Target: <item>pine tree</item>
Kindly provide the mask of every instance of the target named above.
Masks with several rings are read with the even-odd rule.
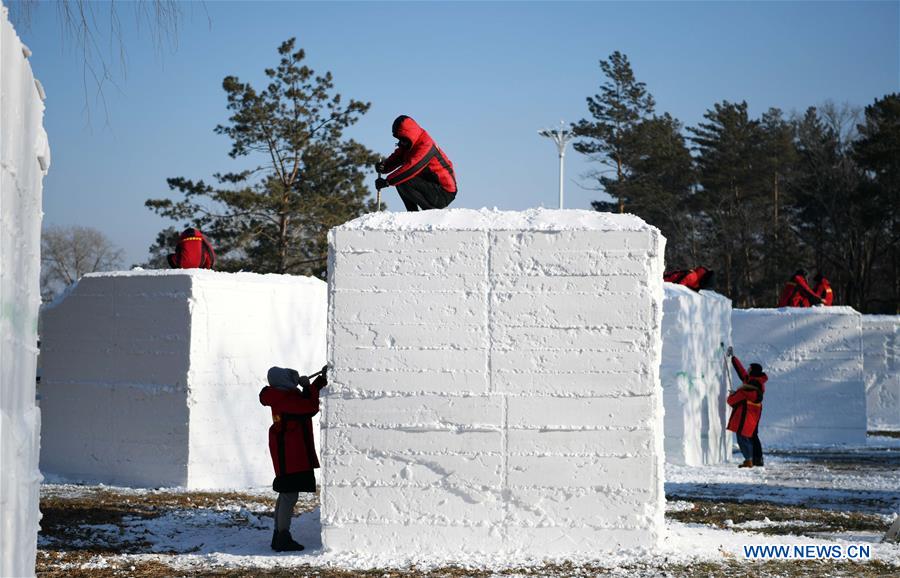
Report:
[[[280,62],[276,68],[264,70],[269,82],[261,91],[231,75],[222,80],[230,116],[228,123],[215,127],[215,132],[231,138],[230,158],[246,157],[262,161],[258,166],[240,171],[214,175],[216,186],[180,177],[167,179],[170,190],[180,192],[185,197],[176,203],[169,199],[148,199],[144,205],[161,215],[202,229],[215,243],[219,257],[219,268],[267,273],[324,274],[327,247],[325,238],[328,229],[375,208],[364,182],[365,168],[375,163],[378,157],[364,146],[343,136],[343,131],[367,112],[371,104],[353,100],[343,106],[340,94],[334,94],[331,72],[319,75],[303,63],[305,51],[295,48],[294,37],[279,46]]]
[[[878,287],[872,287],[872,300],[877,310],[889,313],[900,313],[900,93],[891,93],[866,107],[864,122],[858,125],[859,139],[853,144],[853,157],[864,171],[871,203],[877,207],[884,218],[884,227],[888,257],[873,264],[873,276],[881,280]]]
[[[747,103],[731,103],[723,100],[703,115],[706,121],[688,130],[699,154],[696,159],[700,189],[696,197],[703,210],[706,228],[704,232],[706,248],[710,255],[715,255],[716,269],[722,273],[725,292],[742,306],[754,306],[760,293],[754,280],[759,274],[759,250],[765,241],[761,215],[768,211],[765,206],[766,194],[763,147],[764,136],[759,121],[749,118]]]
[[[627,135],[642,121],[653,115],[655,105],[653,97],[647,92],[645,84],[636,80],[627,56],[615,50],[606,61],[601,60],[599,64],[607,80],[601,85],[599,93],[587,98],[588,109],[594,120],[583,119],[572,125],[573,134],[580,139],[573,144],[574,149],[580,153],[592,156],[597,161],[615,170],[615,178],[608,178],[601,169],[593,174],[605,192],[617,199],[619,213],[624,212],[628,194],[623,185],[628,173],[629,160],[628,155]]]

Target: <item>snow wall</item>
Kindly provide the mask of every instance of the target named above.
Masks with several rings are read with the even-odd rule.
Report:
[[[758,433],[765,449],[767,445],[783,447],[798,446],[866,443],[866,396],[863,376],[862,315],[849,307],[795,308],[733,310],[732,322],[735,353],[747,367],[754,362],[760,362],[769,376]],[[740,382],[732,373],[736,387]]]
[[[585,211],[532,210],[521,212],[458,209],[415,213],[373,213],[331,230],[329,234],[329,360],[333,367],[331,384],[324,399],[322,513],[323,544],[330,551],[364,551],[391,557],[433,557],[461,561],[476,553],[512,559],[538,551],[549,556],[658,546],[663,528],[662,398],[659,383],[664,237],[637,217]]]
[[[39,514],[39,489],[41,478],[38,468],[40,413],[35,402],[35,387],[37,348],[37,322],[40,303],[40,234],[42,215],[42,181],[50,162],[48,139],[43,127],[43,89],[34,77],[28,59],[30,52],[21,42],[7,17],[7,7],[0,5],[0,220],[0,371],[0,576],[34,576]]]
[[[666,460],[672,463],[694,466],[723,463],[730,458],[731,440],[725,429],[727,421],[727,389],[725,371],[724,347],[731,343],[731,323],[732,305],[729,299],[715,292],[707,291],[696,292],[682,285],[664,283],[665,294],[662,325],[662,360],[660,374],[665,412],[664,429],[664,441]]]
[[[63,300],[43,312],[41,405],[44,416],[41,470],[70,479],[140,487],[179,486],[195,489],[223,489],[267,485],[274,477],[266,433],[272,421],[270,410],[259,404],[258,393],[266,382],[267,369],[272,366],[292,367],[308,375],[324,366],[327,301],[327,284],[319,279],[283,275],[233,274],[194,269],[187,270],[87,274]]]
[[[900,315],[862,315],[862,321],[865,383],[866,391],[868,430],[873,431],[900,430]]]

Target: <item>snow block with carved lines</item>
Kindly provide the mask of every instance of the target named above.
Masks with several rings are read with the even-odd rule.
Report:
[[[582,211],[535,210],[520,212],[458,209],[405,214],[373,213],[334,229],[329,234],[329,359],[333,367],[324,401],[322,516],[323,544],[331,551],[355,550],[408,558],[425,552],[458,562],[475,553],[512,557],[538,549],[548,555],[656,547],[663,531],[662,400],[659,376],[664,237],[634,216]]]
[[[863,371],[863,347],[862,316],[852,307],[823,307],[733,310],[732,318],[734,352],[747,367],[753,362],[760,362],[768,376],[759,433],[763,446],[793,447],[852,444],[864,445],[866,441],[866,395]]]

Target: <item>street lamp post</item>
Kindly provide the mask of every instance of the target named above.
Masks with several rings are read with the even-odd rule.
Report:
[[[565,123],[560,120],[560,126],[556,129],[542,129],[537,132],[542,136],[550,138],[557,144],[559,159],[559,208],[563,210],[564,202],[564,160],[566,143],[574,137],[571,131],[565,127]]]

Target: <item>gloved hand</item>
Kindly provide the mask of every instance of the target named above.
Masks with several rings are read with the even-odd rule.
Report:
[[[733,357],[733,346],[729,346],[726,351],[726,356],[731,357]]]
[[[375,163],[374,167],[377,173],[381,174],[387,172],[385,168],[385,164],[384,161],[380,161]]]
[[[326,383],[327,385],[327,370],[328,366],[327,365],[323,366],[323,367],[321,371],[321,375],[323,379]]]
[[[375,182],[376,190],[380,190],[389,186],[388,182],[385,178],[378,177]]]

